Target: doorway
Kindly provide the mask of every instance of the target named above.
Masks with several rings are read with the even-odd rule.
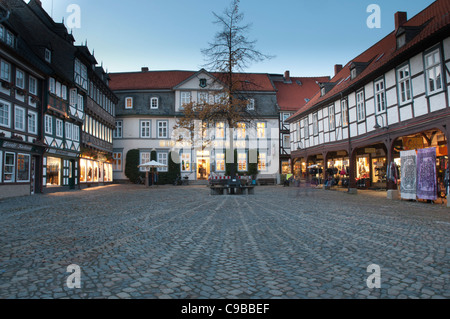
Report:
[[[207,180],[209,175],[210,175],[210,160],[211,159],[203,157],[205,158],[198,158],[197,165],[197,179],[200,180]]]

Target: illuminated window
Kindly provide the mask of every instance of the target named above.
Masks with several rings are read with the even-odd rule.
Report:
[[[215,137],[221,139],[225,138],[225,123],[223,122],[217,122],[216,125],[216,132]]]
[[[221,172],[225,171],[225,154],[223,153],[216,153],[216,171]]]
[[[113,170],[116,171],[122,171],[122,152],[114,152],[113,155]]]
[[[267,161],[267,154],[265,153],[259,153],[258,160],[258,170],[261,171],[266,171],[267,169],[266,165]]]
[[[244,152],[238,152],[238,171],[247,171],[247,154]]]
[[[237,126],[237,138],[240,139],[245,139],[246,137],[246,124],[244,123],[238,123]]]
[[[258,122],[257,125],[257,138],[265,138],[266,136],[266,123],[262,122]]]

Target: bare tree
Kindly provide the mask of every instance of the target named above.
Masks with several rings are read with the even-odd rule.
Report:
[[[207,61],[204,67],[214,76],[216,84],[223,88],[221,92],[217,92],[214,99],[207,101],[193,102],[184,105],[184,117],[179,119],[176,128],[184,128],[194,133],[194,121],[201,121],[203,128],[210,127],[218,121],[226,122],[228,127],[228,135],[227,162],[232,165],[231,173],[235,174],[237,168],[233,165],[234,159],[233,131],[239,123],[244,122],[250,125],[257,116],[257,112],[248,108],[249,100],[243,93],[249,88],[254,88],[258,85],[254,83],[242,72],[252,63],[263,61],[272,57],[262,53],[255,48],[256,41],[249,40],[247,34],[251,26],[250,24],[243,24],[244,15],[239,10],[239,0],[232,0],[230,6],[220,15],[213,12],[215,19],[214,24],[218,25],[220,29],[214,38],[213,42],[210,42],[208,48],[201,50]]]

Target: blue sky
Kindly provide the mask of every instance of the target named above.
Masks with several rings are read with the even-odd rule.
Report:
[[[394,13],[398,11],[406,11],[409,19],[432,3],[432,0],[327,0],[317,1],[295,0],[241,0],[241,10],[244,14],[244,22],[253,24],[248,37],[257,41],[256,47],[263,53],[274,56],[274,58],[249,66],[247,72],[281,73],[289,69],[292,76],[308,76],[333,75],[335,64],[345,64],[394,30]],[[144,65],[152,70],[199,70],[206,62],[200,51],[212,41],[218,29],[213,23],[214,18],[212,12],[220,14],[230,3],[226,0],[41,0],[47,12],[58,22],[65,18],[66,23],[72,14],[66,10],[70,4],[77,4],[81,10],[81,27],[72,29],[77,44],[88,42],[89,49],[95,51],[96,58],[110,72],[139,71]],[[366,22],[371,13],[366,11],[369,4],[377,4],[381,10],[381,29],[370,29]]]

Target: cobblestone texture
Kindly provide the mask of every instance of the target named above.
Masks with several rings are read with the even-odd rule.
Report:
[[[450,266],[449,251],[450,211],[442,205],[386,200],[385,193],[363,192],[356,196],[340,192],[298,188],[258,187],[254,196],[211,196],[205,186],[163,186],[148,189],[134,185],[114,185],[79,191],[0,200],[0,298],[141,298],[162,299],[281,298],[285,299],[316,298],[364,299],[373,298],[450,298]],[[68,276],[67,265],[76,264],[81,267],[81,289],[69,289],[66,284]],[[367,266],[377,263],[381,268],[381,288],[368,289],[366,282],[368,277]]]

